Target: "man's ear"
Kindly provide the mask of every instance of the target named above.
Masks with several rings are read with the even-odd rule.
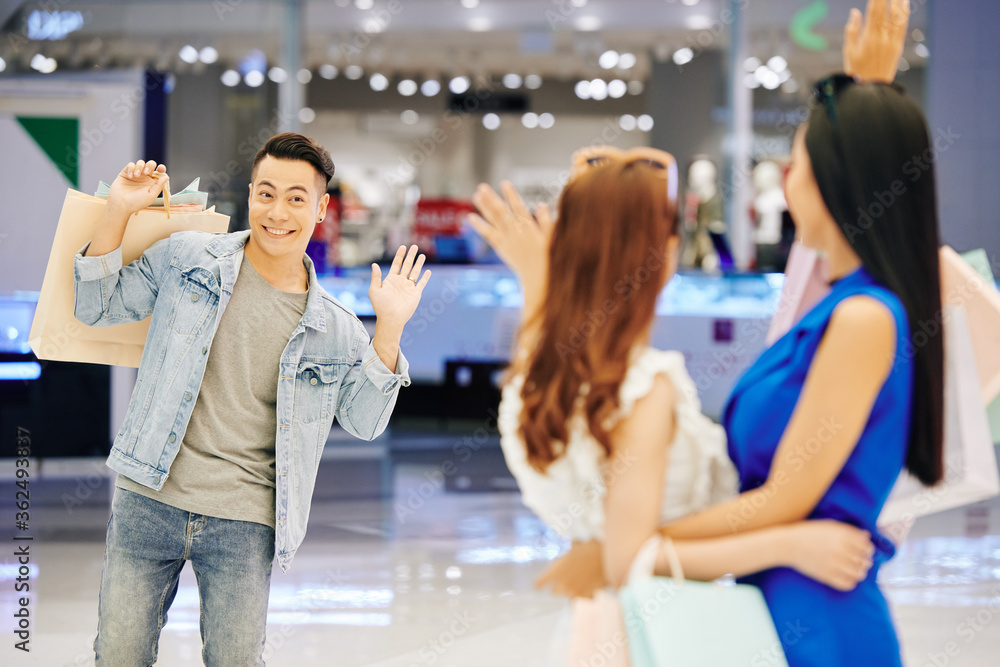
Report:
[[[252,202],[253,190],[253,182],[248,183],[248,204]]]
[[[329,205],[330,199],[330,194],[326,192],[320,200],[318,220],[323,220],[326,216],[326,212]]]

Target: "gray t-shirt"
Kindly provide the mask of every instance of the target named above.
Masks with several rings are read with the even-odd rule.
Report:
[[[219,518],[256,522],[275,528],[275,475],[276,403],[281,355],[305,310],[308,293],[292,293],[278,290],[261,277],[245,255],[239,275],[213,341],[201,386],[181,445],[162,489],[156,492],[119,474],[118,486],[183,510]]]

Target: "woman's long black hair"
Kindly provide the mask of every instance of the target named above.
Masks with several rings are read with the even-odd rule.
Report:
[[[943,479],[944,355],[939,264],[939,238],[933,150],[926,120],[919,106],[896,87],[884,84],[860,83],[847,86],[829,102],[818,104],[809,115],[805,143],[824,203],[870,274],[899,297],[910,319],[907,349],[897,350],[896,355],[913,355],[913,395],[906,469],[927,486]]]

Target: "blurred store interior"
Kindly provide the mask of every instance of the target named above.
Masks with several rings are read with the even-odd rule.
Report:
[[[718,419],[730,388],[760,352],[782,288],[785,259],[795,232],[781,190],[795,129],[808,113],[812,83],[841,67],[842,27],[855,0],[163,0],[0,0],[0,486],[5,518],[14,487],[13,451],[18,427],[30,430],[36,459],[37,567],[41,589],[36,605],[37,665],[88,665],[112,480],[104,462],[135,383],[135,369],[38,360],[29,346],[29,330],[67,187],[92,194],[132,159],[165,162],[176,190],[193,181],[230,220],[230,231],[246,229],[250,161],[267,138],[281,131],[302,131],[328,148],[336,165],[331,207],[308,248],[323,286],[374,330],[374,314],[367,296],[371,262],[387,262],[400,244],[417,243],[435,274],[402,340],[414,385],[402,391],[388,433],[371,443],[354,440],[335,424],[323,456],[309,534],[293,573],[273,577],[270,624],[273,666],[327,664],[332,650],[342,665],[543,665],[542,648],[558,617],[559,601],[532,588],[531,581],[566,546],[523,507],[499,449],[495,411],[522,304],[519,283],[464,220],[476,185],[510,179],[531,204],[556,202],[575,150],[584,145],[651,146],[672,152],[679,165],[685,241],[682,269],[661,294],[653,345],[683,351],[706,413]],[[934,137],[943,240],[961,252],[982,249],[1000,277],[1000,7],[987,0],[912,0],[910,30],[897,81],[925,108]],[[1000,502],[994,500],[922,518],[883,576],[909,665],[986,666],[1000,654]],[[186,571],[157,665],[196,665],[200,646],[194,578]],[[0,558],[0,611],[13,607],[12,560]],[[1000,439],[1000,404],[991,410],[994,439]],[[0,535],[10,540],[13,521],[2,520]]]

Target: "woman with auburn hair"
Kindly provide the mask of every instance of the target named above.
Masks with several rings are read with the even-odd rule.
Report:
[[[727,456],[724,431],[701,414],[697,393],[679,352],[652,349],[649,342],[658,295],[676,269],[679,242],[676,202],[677,177],[673,157],[661,151],[640,148],[626,154],[608,146],[577,153],[575,174],[561,195],[556,223],[543,206],[538,212],[537,233],[551,233],[546,284],[527,304],[514,362],[503,391],[498,421],[505,458],[520,486],[525,504],[558,533],[578,543],[602,541],[604,578],[614,586],[622,584],[638,551],[662,523],[697,511],[736,493],[737,476]],[[711,580],[728,573],[747,574],[778,566],[791,568],[839,590],[848,591],[867,575],[873,549],[868,532],[831,520],[772,527],[735,536],[676,542],[677,550],[688,578]],[[517,194],[505,183],[506,202],[486,186],[480,186],[474,201],[491,223],[473,216],[472,224],[505,256],[503,220],[513,221],[503,210],[527,212]]]
[[[736,386],[722,416],[731,456],[739,473],[740,495],[667,524],[659,531],[684,545],[765,535],[772,530],[809,521],[837,519],[875,534],[875,563],[856,588],[834,590],[794,566],[771,566],[745,579],[761,588],[777,627],[796,624],[809,630],[791,638],[781,635],[790,667],[900,666],[900,649],[888,606],[877,584],[878,567],[894,555],[894,545],[877,533],[876,521],[901,470],[905,469],[929,487],[943,477],[943,343],[940,335],[915,345],[910,335],[920,321],[933,321],[941,312],[934,166],[913,175],[911,158],[931,150],[928,126],[918,105],[892,84],[906,32],[909,7],[907,0],[870,0],[864,33],[859,12],[852,13],[845,42],[845,75],[830,76],[816,85],[816,105],[796,135],[785,192],[800,240],[827,255],[832,291],[757,360]],[[612,544],[610,513],[604,542],[579,543],[542,578],[562,594],[587,596],[606,583],[617,584],[625,546]],[[565,281],[552,266],[522,270],[539,263],[533,249],[547,240],[529,224],[511,225],[496,206],[488,210],[492,243],[505,252],[524,281]],[[621,450],[657,451],[645,438],[663,437],[662,431],[633,433]],[[679,420],[677,392],[650,408],[654,415],[673,408]],[[521,223],[530,220],[515,205],[505,212]],[[893,192],[892,205],[878,201],[884,192]],[[614,491],[609,487],[606,508],[613,510]],[[627,224],[641,228],[646,223],[630,218]],[[557,255],[555,236],[548,257]]]

